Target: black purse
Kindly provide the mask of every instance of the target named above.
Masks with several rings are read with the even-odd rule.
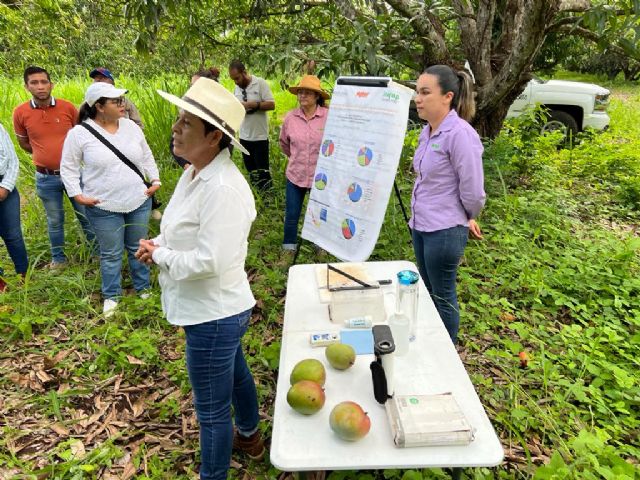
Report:
[[[91,133],[102,143],[113,152],[116,156],[139,176],[147,188],[151,187],[151,183],[146,180],[144,176],[140,171],[127,157],[90,125],[85,122],[79,124]],[[152,209],[157,209],[163,204],[157,200],[154,193],[152,196]]]

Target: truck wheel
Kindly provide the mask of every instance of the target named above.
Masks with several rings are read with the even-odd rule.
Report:
[[[561,130],[567,141],[571,137],[575,137],[579,130],[579,128],[576,119],[570,114],[566,112],[558,110],[550,110],[547,121],[542,128],[542,133],[549,131],[556,131]]]

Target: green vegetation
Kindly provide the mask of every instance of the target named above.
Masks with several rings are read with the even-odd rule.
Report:
[[[499,467],[471,469],[464,474],[473,479],[640,479],[638,439],[640,390],[637,372],[640,366],[640,239],[636,230],[640,217],[640,89],[630,84],[614,84],[611,130],[600,135],[585,135],[574,149],[557,150],[557,138],[538,138],[529,119],[515,121],[486,147],[485,164],[488,203],[480,221],[486,239],[469,243],[459,281],[462,308],[461,356],[505,448],[505,463]],[[11,289],[0,297],[0,412],[0,478],[194,478],[197,432],[185,368],[183,334],[162,319],[157,291],[148,301],[127,295],[117,315],[108,321],[101,319],[98,266],[82,247],[80,230],[69,208],[67,228],[71,266],[62,272],[42,269],[49,257],[43,209],[33,190],[33,169],[29,157],[21,153],[20,188],[23,201],[23,227],[33,268],[23,284],[10,277]],[[287,269],[280,258],[284,196],[284,159],[275,142],[279,121],[296,99],[273,83],[278,109],[273,116],[272,157],[275,189],[272,197],[257,199],[259,215],[250,238],[247,267],[258,303],[245,344],[260,396],[265,434],[269,434],[278,363]],[[144,118],[147,136],[163,174],[162,200],[166,202],[180,173],[168,152],[169,128],[175,112],[153,92],[157,88],[181,94],[188,80],[168,76],[138,82],[123,77],[119,83],[129,89]],[[399,206],[393,197],[372,260],[414,259]],[[387,472],[332,472],[328,479],[426,479],[447,478],[441,470]],[[11,108],[27,97],[19,79],[0,79],[0,119],[10,132]],[[237,455],[233,462],[232,478],[278,478],[281,473],[267,463],[256,463]],[[397,179],[405,202],[409,202],[412,180],[410,164],[418,132],[409,133]],[[60,80],[53,93],[79,103],[89,79]],[[305,245],[299,263],[319,262],[316,252]],[[12,271],[4,248],[0,248],[0,260],[8,273]],[[519,352],[528,353],[528,366],[520,367]]]

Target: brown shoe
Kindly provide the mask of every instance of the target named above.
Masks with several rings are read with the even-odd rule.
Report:
[[[261,461],[266,451],[263,439],[259,430],[257,431],[249,437],[243,437],[237,430],[234,432],[233,445],[233,449],[240,451],[248,455],[252,460]]]
[[[5,292],[7,289],[7,284],[1,277],[0,279],[0,293]]]

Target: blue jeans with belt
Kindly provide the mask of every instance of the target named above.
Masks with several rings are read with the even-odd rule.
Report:
[[[126,249],[127,253],[129,268],[135,290],[140,291],[149,288],[149,267],[135,258],[135,253],[139,246],[139,240],[147,237],[148,227],[152,201],[149,197],[139,208],[127,213],[112,212],[95,207],[86,207],[86,213],[94,229],[100,252],[100,265],[102,281],[102,294],[105,299],[115,299],[121,295],[121,274],[123,254]]]
[[[287,179],[286,188],[285,218],[284,225],[284,231],[283,248],[286,250],[295,250],[298,239],[298,225],[304,200],[306,195],[311,189],[298,186]]]
[[[453,343],[457,343],[457,337],[459,326],[459,307],[456,290],[457,269],[465,249],[468,237],[468,226],[457,226],[451,228],[430,232],[412,231],[413,245],[419,272]]]
[[[6,246],[9,254],[14,264],[16,273],[23,274],[27,272],[28,266],[28,257],[22,233],[20,218],[20,196],[16,187],[7,196],[4,201],[0,201],[0,235]],[[0,265],[0,277],[4,272]]]
[[[62,181],[60,175],[50,175],[36,172],[36,191],[44,206],[46,214],[49,238],[51,247],[52,263],[62,263],[66,261],[66,257],[64,253],[64,219],[63,196],[67,194]],[[86,216],[86,211],[84,206],[79,204],[71,198],[69,198],[88,242],[93,245],[95,238],[92,226]]]
[[[242,350],[241,339],[248,327],[252,309],[221,319],[184,327],[186,338],[186,360],[189,377],[193,392],[194,405],[200,426],[200,437],[201,457],[200,480],[226,480],[231,458],[233,437],[233,426],[230,407],[233,406],[236,427],[243,436],[251,436],[258,428],[259,418],[257,394],[253,377],[246,363]]]

